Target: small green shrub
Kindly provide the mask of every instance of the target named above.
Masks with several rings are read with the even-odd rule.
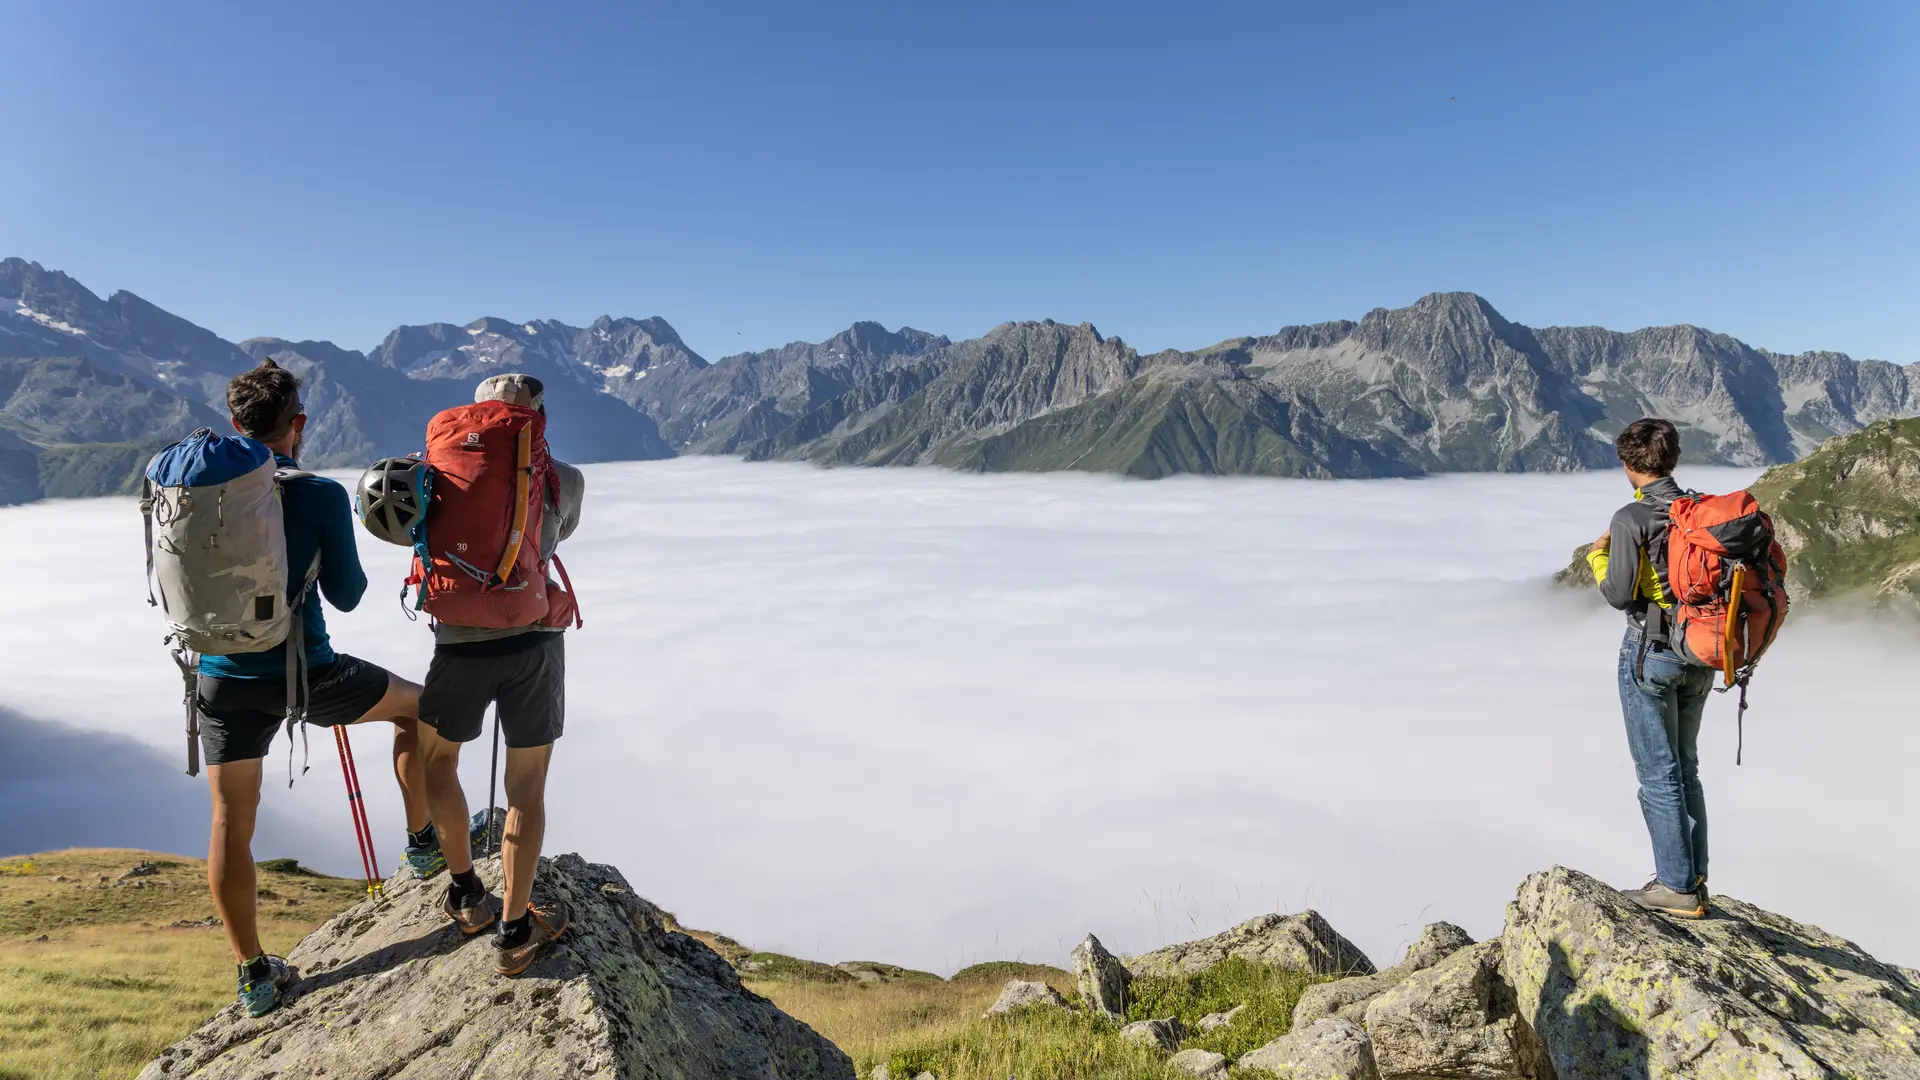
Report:
[[[316,877],[323,876],[300,865],[296,858],[274,858],[261,861],[256,864],[258,870],[301,876]]]
[[[1208,1049],[1234,1059],[1287,1033],[1294,1008],[1307,987],[1330,979],[1232,957],[1204,971],[1184,976],[1136,978],[1130,989],[1128,1020],[1179,1017],[1190,1034],[1183,1047]],[[1204,1015],[1226,1011],[1244,1003],[1245,1007],[1230,1024],[1211,1032],[1199,1032],[1197,1022]]]

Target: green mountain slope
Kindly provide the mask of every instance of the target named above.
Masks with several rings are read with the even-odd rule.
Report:
[[[1164,368],[1082,404],[1034,419],[966,447],[933,455],[939,463],[983,471],[1071,469],[1110,472],[1142,478],[1158,478],[1181,473],[1331,478],[1413,475],[1413,470],[1338,432],[1303,403],[1284,401],[1249,381],[1191,377],[1188,372]]]
[[[1880,420],[1857,432],[1833,438],[1804,460],[1769,470],[1750,490],[1774,518],[1783,543],[1790,551],[1789,579],[1798,597],[1809,598],[1857,594],[1877,603],[1920,600],[1920,419]]]
[[[223,426],[223,421],[205,406],[124,371],[84,357],[0,357],[0,440],[0,504],[25,502],[44,497],[78,497],[135,491],[143,465],[159,448],[199,426]]]

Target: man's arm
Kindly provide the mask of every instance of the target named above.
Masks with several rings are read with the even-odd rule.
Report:
[[[337,610],[350,611],[358,606],[369,582],[359,559],[354,531],[355,519],[345,489],[335,482],[324,481],[314,486],[322,489],[321,537],[320,548],[321,564],[319,582],[326,600]]]
[[[1608,533],[1596,542],[1588,558],[1602,597],[1612,608],[1625,610],[1638,597],[1642,544],[1629,509],[1623,507],[1612,519]]]

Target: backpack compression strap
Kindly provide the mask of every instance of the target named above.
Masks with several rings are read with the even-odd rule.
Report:
[[[513,571],[523,541],[528,512],[527,505],[530,494],[532,475],[532,421],[528,422],[518,433],[516,441],[516,470],[510,532],[499,564],[488,585],[496,588],[504,585]]]
[[[139,504],[143,519],[143,529],[145,541],[145,569],[149,606],[157,606],[154,588],[153,525],[154,488],[151,480],[143,472],[141,497]],[[189,775],[195,775],[194,771],[190,770]]]
[[[292,764],[292,736],[296,723],[299,727],[302,746],[302,775],[310,768],[305,717],[310,700],[304,629],[304,608],[318,576],[321,566],[321,552],[317,550],[290,607],[290,625],[284,648],[286,661],[285,676],[287,703],[284,721],[289,740],[289,788],[293,786],[295,777]],[[277,469],[275,475],[277,484],[296,478],[311,477],[311,473],[290,469]]]
[[[183,677],[187,750],[187,776],[197,776],[200,768],[200,737],[197,702],[197,659],[192,652],[178,646],[170,652]]]

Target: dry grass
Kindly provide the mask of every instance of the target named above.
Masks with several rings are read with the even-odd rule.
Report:
[[[1040,1008],[988,1019],[982,1016],[1009,978],[1042,979],[1071,999],[1075,989],[1067,972],[1033,965],[993,964],[962,972],[947,982],[908,981],[853,984],[754,981],[749,986],[836,1043],[853,1058],[862,1077],[885,1063],[891,1076],[907,1080],[926,1069],[944,1080],[1081,1080],[1176,1080],[1162,1055],[1119,1040],[1120,1022],[1097,1019],[1076,1011]],[[1177,1016],[1191,1032],[1183,1046],[1211,1049],[1233,1058],[1284,1034],[1301,992],[1321,978],[1231,959],[1197,975],[1135,980],[1128,1020]],[[1245,1004],[1231,1025],[1206,1034],[1195,1031],[1199,1017]]]
[[[808,981],[756,981],[747,985],[839,1046],[854,1059],[861,1075],[898,1054],[912,1054],[924,1046],[951,1042],[981,1023],[982,1012],[995,1001],[1006,979],[975,978],[930,982],[920,980],[853,983],[827,983]],[[1022,965],[1023,971],[1006,977],[1043,978],[1064,994],[1074,993],[1073,979],[1061,970]],[[1008,1073],[1002,1072],[993,1080],[1005,1080]]]
[[[136,851],[76,850],[6,860],[0,873],[0,1080],[90,1080],[134,1076],[146,1062],[232,999],[235,972],[224,934],[218,926],[175,929],[170,922],[203,920],[213,914],[201,860]],[[363,896],[358,881],[262,871],[261,935],[268,949],[283,952],[321,922]],[[142,859],[160,864],[157,873],[116,885],[112,881]]]

